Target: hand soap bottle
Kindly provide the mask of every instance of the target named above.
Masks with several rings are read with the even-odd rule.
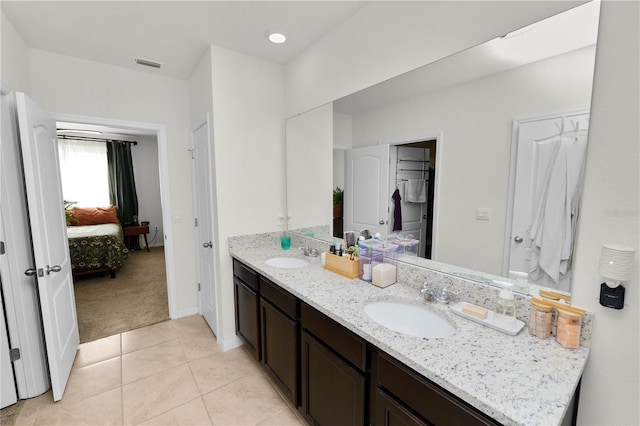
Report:
[[[512,289],[514,283],[501,281],[499,282],[495,282],[503,287],[500,291],[499,296],[494,313],[494,320],[497,325],[509,329],[513,328],[516,323],[515,301]]]

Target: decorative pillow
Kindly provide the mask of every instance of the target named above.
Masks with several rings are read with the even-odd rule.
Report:
[[[116,213],[115,206],[110,206],[108,207],[82,208],[74,208],[70,210],[72,216],[76,222],[71,225],[78,226],[95,225],[109,223],[119,223]]]

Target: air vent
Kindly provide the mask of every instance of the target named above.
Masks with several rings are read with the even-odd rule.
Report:
[[[134,62],[138,64],[151,67],[160,69],[162,67],[162,63],[157,62],[146,59],[134,57]]]

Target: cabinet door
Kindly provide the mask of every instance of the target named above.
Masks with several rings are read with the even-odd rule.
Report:
[[[266,370],[293,404],[298,407],[299,397],[299,377],[298,373],[300,364],[299,349],[299,323],[286,315],[262,297],[260,304],[260,313],[262,340],[262,361]]]
[[[376,389],[376,413],[374,425],[377,426],[427,426],[428,424],[412,413],[405,407],[390,396],[380,389]]]
[[[302,335],[302,370],[301,374],[302,396],[302,412],[306,420],[315,425],[327,426],[340,425],[365,425],[365,395],[366,385],[364,375],[352,367],[320,342],[303,330]]]
[[[234,281],[235,306],[236,322],[236,333],[248,347],[251,353],[256,360],[260,359],[260,338],[259,334],[260,330],[259,321],[259,297],[257,293],[246,285],[236,277]]]

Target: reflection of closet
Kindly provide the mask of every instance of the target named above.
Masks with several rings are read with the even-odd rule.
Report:
[[[419,256],[431,258],[432,217],[433,211],[433,179],[435,152],[435,141],[428,141],[392,146],[391,150],[390,173],[391,180],[390,184],[391,196],[397,188],[401,196],[402,230],[395,232],[405,236],[411,234],[420,241]],[[407,202],[406,190],[409,180],[423,180],[426,188],[426,201],[422,203]],[[393,203],[390,207],[392,212],[395,207]],[[390,223],[390,229],[393,229],[393,223]],[[390,214],[390,219],[393,220],[393,214]]]

